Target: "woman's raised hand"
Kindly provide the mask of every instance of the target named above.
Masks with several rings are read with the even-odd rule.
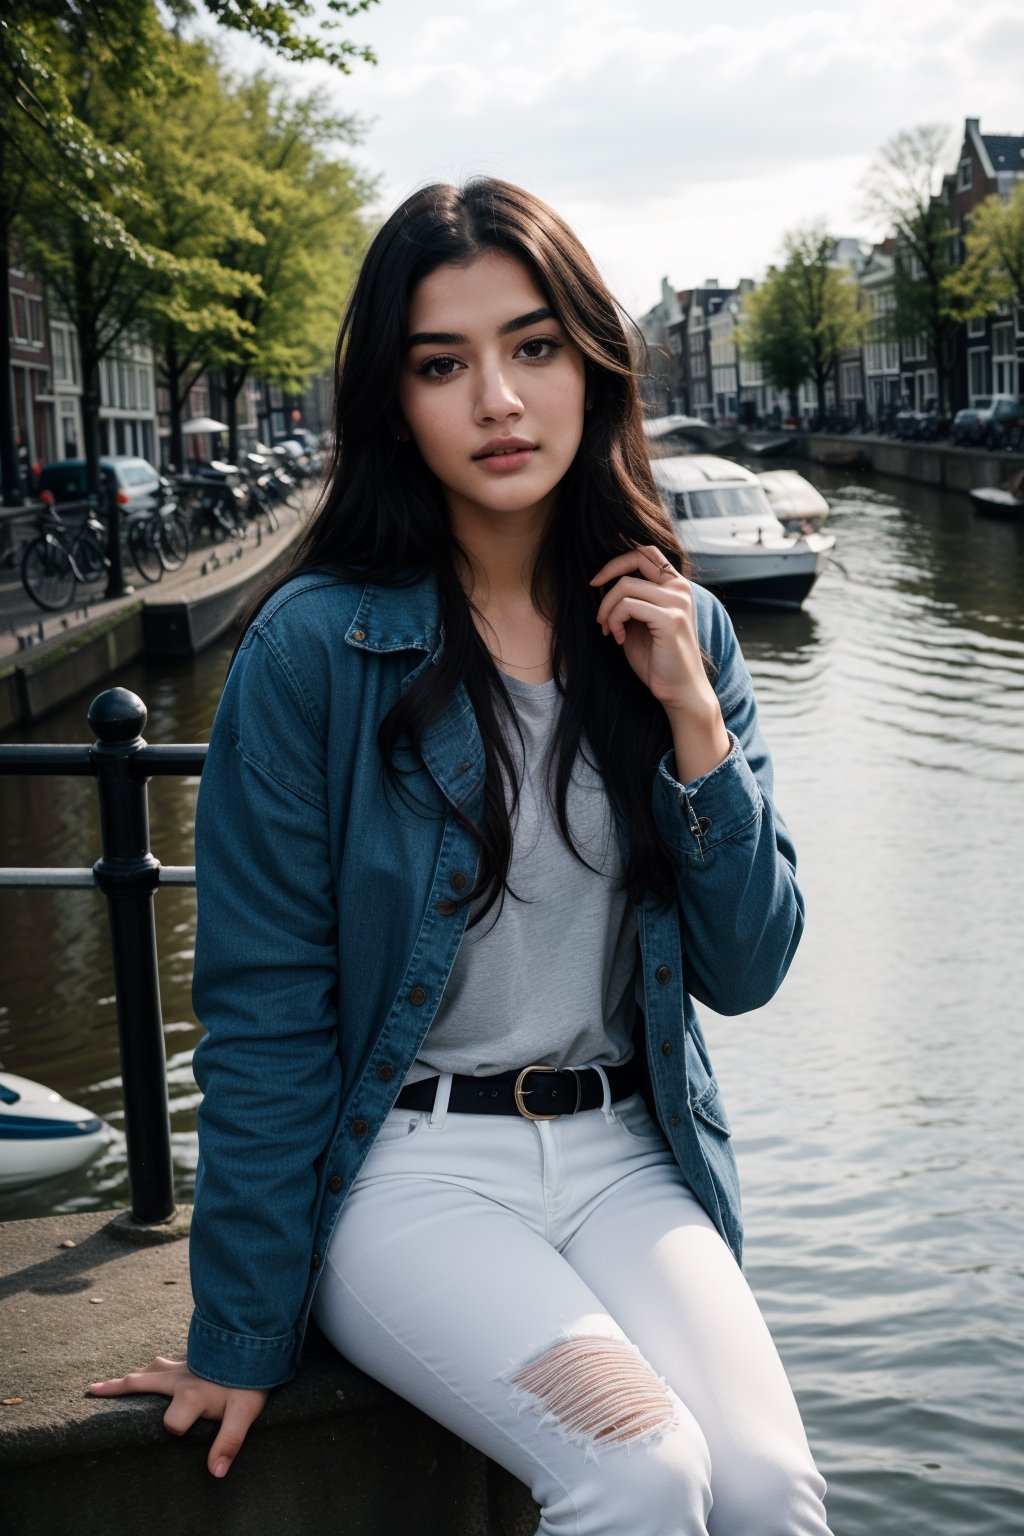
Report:
[[[608,561],[592,579],[591,586],[608,586],[597,611],[597,623],[622,647],[631,668],[665,709],[672,727],[680,778],[685,782],[709,771],[729,755],[730,741],[712,685],[705,670],[698,637],[692,587],[656,546],[639,546]]]
[[[225,1476],[241,1448],[250,1427],[262,1411],[269,1395],[267,1391],[224,1387],[194,1375],[185,1363],[156,1357],[146,1368],[119,1378],[93,1383],[89,1390],[94,1396],[117,1396],[135,1393],[159,1393],[172,1399],[164,1415],[164,1427],[173,1434],[183,1435],[199,1418],[220,1421],[221,1427],[211,1446],[207,1461],[208,1468],[215,1477]]]

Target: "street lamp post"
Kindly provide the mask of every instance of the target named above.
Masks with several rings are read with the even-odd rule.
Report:
[[[733,323],[733,332],[732,337],[734,354],[736,402],[735,417],[737,429],[740,425],[740,409],[741,389],[740,366],[740,351],[737,339],[737,327],[741,312],[741,306],[733,299],[729,304],[729,310]]]

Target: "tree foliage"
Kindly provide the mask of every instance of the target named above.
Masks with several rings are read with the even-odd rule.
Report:
[[[989,196],[973,210],[965,242],[964,261],[949,277],[947,289],[953,307],[962,318],[984,317],[1004,304],[1017,306],[1024,310],[1024,182],[1019,182],[1006,203],[997,195]]]
[[[295,392],[329,362],[344,302],[369,234],[361,213],[374,188],[344,158],[328,152],[327,144],[353,141],[356,124],[332,112],[320,92],[297,98],[285,93],[264,75],[236,87],[232,100],[240,123],[235,137],[239,155],[231,186],[231,203],[247,225],[247,233],[223,240],[217,253],[220,271],[246,277],[229,303],[233,319],[212,340],[210,360],[219,366],[224,381],[226,414],[235,445],[237,395],[252,374]]]
[[[251,35],[288,60],[321,59],[347,72],[353,59],[373,56],[338,34],[341,26],[377,0],[328,0],[326,17],[308,0],[202,0],[173,0],[159,12],[156,0],[7,0],[0,26],[0,261],[5,279],[12,240],[51,287],[78,329],[83,371],[83,423],[91,480],[96,480],[99,363],[127,334],[152,334],[172,396],[172,419],[197,372],[215,360],[234,372],[235,393],[252,367],[296,389],[323,357],[363,234],[357,211],[370,190],[330,147],[355,136],[353,121],[329,115],[318,97],[292,104],[267,82],[248,88],[227,78],[208,45],[186,42],[163,18],[186,19],[203,9],[224,27]],[[15,485],[10,399],[0,399],[0,460],[4,489]],[[0,372],[7,378],[6,334],[0,334]],[[301,234],[320,237],[307,252],[297,248]],[[262,95],[264,121],[249,116]]]
[[[815,381],[819,412],[824,414],[826,385],[834,378],[841,352],[858,344],[862,334],[856,287],[848,272],[835,262],[836,241],[821,224],[811,224],[787,233],[783,244],[784,264],[770,269],[765,281],[746,298],[738,343],[745,354],[759,360],[770,383],[789,395],[793,415],[797,389],[808,379]]]
[[[948,130],[941,124],[926,124],[897,133],[883,146],[861,186],[863,211],[897,236],[894,285],[896,334],[903,340],[924,334],[937,371],[940,409],[948,404],[948,380],[952,365],[952,345],[957,319],[950,296],[949,283],[953,268],[955,230],[951,226],[948,210],[937,194],[948,142]]]

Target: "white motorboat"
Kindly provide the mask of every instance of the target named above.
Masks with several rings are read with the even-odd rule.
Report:
[[[757,472],[757,477],[765,491],[772,510],[786,529],[790,531],[808,532],[819,527],[828,515],[829,507],[825,497],[803,476],[791,468]]]
[[[677,414],[644,419],[644,430],[651,458],[671,457],[690,452],[719,452],[729,449],[738,442],[736,428],[722,428],[698,418]]]
[[[0,1072],[0,1192],[31,1186],[41,1181],[72,1172],[86,1165],[102,1152],[110,1137],[110,1129],[105,1122],[42,1084],[7,1072]]]
[[[652,460],[652,469],[663,503],[676,522],[680,538],[691,559],[694,579],[731,601],[798,608],[822,572],[836,537],[818,532],[788,534],[772,509],[758,475],[730,461],[705,454]]]

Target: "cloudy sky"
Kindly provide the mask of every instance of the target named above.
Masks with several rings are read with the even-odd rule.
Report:
[[[983,131],[1024,133],[1024,8],[1019,0],[839,0],[810,7],[787,0],[735,0],[719,5],[677,0],[480,0],[382,0],[347,30],[376,49],[378,66],[357,65],[347,79],[307,66],[292,74],[299,84],[325,83],[341,110],[360,114],[368,129],[355,158],[380,179],[383,210],[423,182],[487,172],[521,183],[547,199],[576,227],[628,309],[638,314],[657,300],[663,273],[680,289],[714,276],[724,283],[760,274],[777,253],[783,231],[806,219],[823,216],[836,233],[878,235],[858,212],[858,182],[884,139],[901,128],[934,121],[949,125],[952,169],[966,116],[980,117]]]

